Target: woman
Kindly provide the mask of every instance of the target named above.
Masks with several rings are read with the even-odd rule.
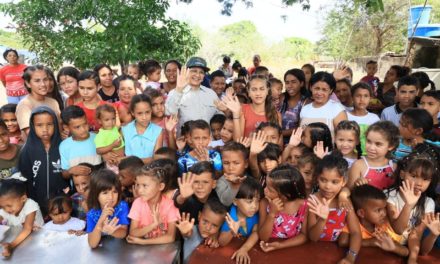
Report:
[[[17,51],[13,49],[7,49],[3,54],[4,59],[9,63],[0,69],[0,78],[6,90],[7,99],[8,103],[12,103],[17,104],[23,99],[24,99],[28,92],[25,87],[24,82],[22,77],[24,70],[27,66],[18,62],[19,57]]]
[[[52,98],[56,100],[58,104],[61,111],[64,109],[64,103],[67,98],[67,97],[62,95],[59,88],[58,84],[55,79],[55,77],[53,71],[49,68],[45,66],[45,70],[49,79],[48,86],[48,91],[47,95]]]
[[[165,63],[164,69],[165,75],[167,82],[165,82],[161,83],[161,87],[160,87],[163,94],[167,94],[176,87],[177,81],[177,74],[181,69],[181,64],[176,60],[170,60]]]

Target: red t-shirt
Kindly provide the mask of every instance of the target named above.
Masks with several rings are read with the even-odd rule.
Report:
[[[85,106],[83,102],[81,102],[76,105],[80,107],[84,110],[84,111],[86,115],[87,121],[89,125],[89,130],[94,132],[98,132],[101,126],[95,116],[96,112],[96,108],[94,109],[90,109],[86,107]],[[99,106],[105,104],[107,104],[107,102],[101,100],[98,105]]]
[[[242,109],[245,120],[244,135],[245,137],[249,137],[250,134],[255,131],[259,124],[263,122],[267,122],[267,120],[266,115],[261,115],[254,112],[250,104],[242,104]]]
[[[6,84],[6,92],[7,96],[14,96],[14,97],[27,95],[28,93],[24,85],[24,81],[22,78],[24,70],[24,69],[28,66],[24,64],[20,64],[15,66],[11,65],[6,65],[0,69],[0,80]]]

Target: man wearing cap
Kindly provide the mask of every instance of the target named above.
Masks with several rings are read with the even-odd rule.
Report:
[[[209,123],[212,116],[218,113],[223,113],[216,109],[215,101],[219,98],[213,90],[201,85],[206,72],[209,71],[205,60],[199,57],[191,57],[187,63],[186,67],[182,67],[182,71],[178,74],[176,88],[170,92],[166,101],[166,115],[178,115],[179,121],[177,128],[179,132],[182,125],[188,121],[202,119]]]

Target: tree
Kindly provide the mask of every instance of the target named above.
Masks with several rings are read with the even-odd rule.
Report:
[[[105,62],[113,65],[118,64],[124,67],[127,63],[149,58],[163,60],[172,58],[185,60],[199,49],[201,43],[192,33],[187,24],[166,17],[165,13],[169,6],[168,0],[109,0],[105,1],[93,0],[66,0],[36,1],[24,0],[1,5],[1,10],[12,17],[17,26],[17,31],[23,38],[25,44],[32,51],[38,54],[41,61],[55,68],[60,67],[65,60],[71,62],[80,68],[90,68],[97,63]]]

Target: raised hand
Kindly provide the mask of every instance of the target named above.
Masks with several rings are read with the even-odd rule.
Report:
[[[176,115],[171,115],[165,118],[165,127],[166,131],[171,132],[174,130],[178,122],[178,119]]]
[[[153,226],[156,227],[160,225],[160,220],[161,222],[160,216],[159,205],[157,204],[151,209],[153,209],[152,212],[153,222]]]
[[[192,185],[194,181],[194,177],[191,172],[190,172],[182,174],[182,177],[178,177],[178,183],[180,195],[185,199],[186,199],[193,195],[194,193],[194,191]]]
[[[194,153],[198,161],[209,161],[209,154],[208,149],[207,149],[203,147],[198,147],[197,145],[194,149]]]
[[[263,151],[266,147],[268,143],[266,142],[267,138],[267,136],[264,132],[260,130],[252,135],[252,140],[250,148],[250,152],[253,154],[257,154]]]
[[[336,80],[349,79],[351,79],[351,76],[350,71],[349,71],[347,66],[343,66],[339,68],[334,70],[333,75]]]
[[[414,187],[415,183],[412,181],[407,180],[403,182],[402,181],[402,186],[400,186],[400,190],[403,196],[402,199],[403,197],[404,202],[412,208],[414,208],[421,195],[421,192],[419,191],[415,192]]]
[[[322,198],[322,203],[319,199],[319,198],[314,195],[311,195],[308,200],[309,212],[310,212],[325,220],[326,220],[329,214],[329,205],[331,201],[332,200],[327,200],[324,198]]]
[[[122,225],[118,224],[119,220],[117,217],[115,217],[111,220],[107,219],[104,220],[103,229],[102,227],[102,232],[106,233],[110,235],[112,235],[115,231],[121,227],[121,226]]]
[[[240,249],[236,251],[235,251],[232,256],[231,259],[232,261],[235,257],[236,263],[237,264],[250,264],[251,261],[247,251],[245,250]]]
[[[225,91],[226,96],[230,96],[230,97],[234,96],[235,92],[236,91],[232,88],[234,87],[228,87]]]
[[[317,157],[321,159],[326,155],[328,154],[328,146],[327,148],[326,146],[324,150],[324,143],[323,141],[317,141],[317,143],[314,148],[314,153]]]
[[[183,90],[188,84],[188,71],[186,67],[187,66],[182,66],[181,71],[178,70],[177,74],[176,87],[177,88],[175,88],[177,92],[181,93]]]
[[[267,198],[269,202],[269,214],[270,214],[274,216],[278,214],[278,213],[284,209],[284,205],[281,199],[279,198],[271,199]]]
[[[241,114],[242,108],[240,102],[237,97],[238,96],[229,96],[227,95],[223,97],[222,101],[227,108],[233,113],[233,117],[235,118],[239,118]]]
[[[440,213],[434,214],[436,213],[428,213],[424,215],[422,222],[430,231],[433,235],[438,236],[440,235]]]
[[[225,218],[225,219],[232,233],[236,236],[238,235],[238,231],[242,223],[242,221],[236,221],[231,217],[229,213],[228,212]]]
[[[302,137],[303,129],[302,127],[298,127],[297,129],[293,131],[289,140],[289,142],[288,144],[295,147],[299,145],[301,142]]]
[[[269,242],[260,241],[260,247],[263,251],[267,253],[268,252],[275,250],[279,248],[280,244],[279,242],[273,242],[269,243]]]
[[[249,148],[251,145],[251,140],[247,137],[241,137],[236,141],[239,143],[243,145],[247,148]]]
[[[374,235],[375,236],[376,240],[374,244],[383,250],[387,251],[391,251],[395,250],[396,246],[394,242],[390,236],[387,233],[383,232],[375,232]]]
[[[177,222],[176,227],[180,230],[181,234],[189,234],[193,228],[194,226],[195,220],[194,218],[190,219],[190,215],[189,213],[185,213],[183,212],[181,216],[181,219]]]
[[[227,111],[228,109],[226,105],[225,105],[223,101],[219,100],[215,100],[214,103],[214,104],[218,110],[219,110],[223,112]]]

